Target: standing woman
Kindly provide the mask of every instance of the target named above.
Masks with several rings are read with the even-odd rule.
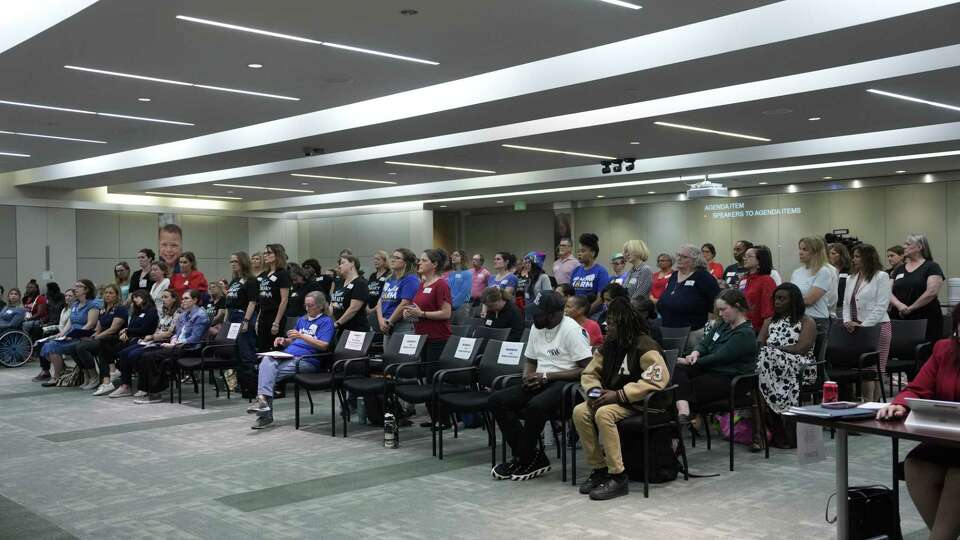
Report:
[[[305,303],[305,296],[312,290],[319,288],[308,282],[307,274],[303,267],[295,263],[289,263],[287,269],[291,282],[290,293],[288,297],[288,303],[285,315],[287,317],[300,317],[306,314]]]
[[[716,256],[716,247],[711,243],[704,243],[701,248],[701,252],[705,261],[707,262],[707,268],[708,272],[720,281],[723,277],[724,269],[722,265],[714,260]]]
[[[539,311],[537,304],[542,294],[553,290],[549,277],[542,268],[545,257],[544,252],[530,252],[523,258],[529,265],[529,283],[523,290],[525,301],[525,309],[521,314],[525,314],[525,319],[532,320]]]
[[[257,350],[263,352],[271,350],[275,337],[282,337],[285,324],[285,316],[291,283],[289,275],[286,269],[287,263],[285,248],[280,244],[267,244],[263,252],[263,261],[265,269],[258,277],[260,282],[259,303],[260,312],[257,327]]]
[[[367,283],[359,274],[359,260],[353,255],[346,254],[339,257],[338,268],[340,279],[338,287],[332,295],[333,302],[332,304],[335,330],[338,332],[349,331],[368,332],[370,328],[364,309],[369,293]]]
[[[587,316],[597,311],[602,303],[602,292],[611,280],[607,271],[602,265],[596,263],[596,259],[599,253],[599,239],[597,235],[592,233],[585,233],[580,235],[577,257],[581,264],[571,274],[571,283],[577,296],[586,296],[592,302]]]
[[[154,260],[155,256],[154,252],[148,248],[143,248],[137,254],[137,260],[139,268],[133,273],[130,279],[130,292],[138,290],[145,290],[149,291],[153,285],[153,281],[150,277],[150,268]]]
[[[462,318],[466,318],[468,314],[466,310],[469,310],[472,287],[472,274],[466,267],[466,255],[464,251],[460,250],[455,250],[451,253],[449,263],[443,276],[451,290],[452,300],[452,308],[455,313],[463,307]]]
[[[677,269],[669,278],[666,289],[657,305],[663,320],[662,326],[676,328],[689,327],[690,331],[684,351],[690,351],[699,344],[709,315],[713,312],[714,302],[720,291],[719,283],[708,271],[700,249],[693,245],[686,244],[679,247],[677,254]],[[746,302],[743,306],[746,313]]]
[[[886,271],[889,277],[893,278],[894,277],[893,273],[897,266],[899,266],[903,261],[904,250],[902,245],[895,245],[888,248],[886,253],[887,267]]]
[[[121,303],[126,303],[129,296],[131,285],[131,276],[129,264],[125,261],[121,261],[115,265],[114,273],[115,275],[115,284],[120,292]]]
[[[650,298],[654,303],[658,302],[667,286],[670,277],[674,271],[674,266],[675,262],[673,256],[667,253],[661,253],[657,258],[658,271],[654,274],[650,294]]]
[[[208,291],[208,283],[203,273],[198,270],[195,255],[189,251],[181,254],[179,261],[180,272],[174,275],[171,279],[171,286],[178,296],[182,296],[185,291],[191,289],[197,290],[202,295]]]
[[[419,257],[418,270],[423,280],[419,286],[412,303],[404,308],[404,319],[414,322],[414,329],[417,334],[426,336],[426,343],[421,357],[424,362],[432,362],[438,360],[443,349],[451,334],[450,318],[452,313],[451,292],[445,280],[440,276],[439,271],[446,264],[446,254],[441,249],[428,249]],[[436,368],[428,367],[427,372],[430,381]]]
[[[772,268],[772,253],[766,246],[758,245],[748,249],[743,257],[743,266],[748,273],[741,280],[739,285],[746,298],[749,308],[747,314],[755,332],[759,334],[766,320],[774,315],[774,291],[777,285],[770,275]]]
[[[255,252],[250,255],[251,271],[255,277],[256,276],[258,280],[260,275],[264,270],[263,262],[263,258],[261,252]]]
[[[64,373],[64,365],[63,356],[74,353],[75,348],[80,339],[92,335],[97,325],[100,311],[100,304],[95,300],[96,294],[96,288],[89,279],[80,279],[74,285],[73,289],[76,300],[70,307],[70,318],[66,328],[56,336],[66,338],[61,340],[53,339],[45,343],[41,351],[41,358],[46,358],[53,368],[52,377],[41,385],[49,388],[57,386],[58,378]]]
[[[410,334],[414,333],[413,323],[404,319],[404,308],[409,305],[417,293],[419,286],[419,280],[416,274],[417,256],[407,248],[398,248],[392,254],[390,260],[392,275],[385,284],[377,307],[378,327],[381,332],[386,335],[394,333],[405,334]]]
[[[494,273],[488,279],[488,286],[495,286],[505,291],[510,297],[514,297],[517,289],[518,281],[517,276],[510,270],[516,263],[516,258],[513,254],[503,251],[496,253],[494,257]]]
[[[860,327],[880,326],[880,335],[877,349],[879,360],[880,372],[885,374],[892,336],[891,322],[887,312],[891,295],[891,282],[883,267],[876,249],[870,244],[861,244],[854,248],[852,260],[852,272],[848,278],[842,310],[842,317],[844,326],[848,332],[853,333]],[[879,381],[864,381],[863,386],[864,400],[873,402],[880,401],[881,393],[876,384],[883,382]]]
[[[256,362],[256,354],[257,338],[256,334],[257,322],[257,303],[260,292],[260,284],[252,272],[250,259],[245,252],[241,251],[232,254],[229,260],[232,274],[232,279],[227,290],[225,303],[227,311],[227,321],[231,324],[240,323],[240,328],[237,336],[238,354],[242,363],[252,367]]]
[[[388,266],[388,256],[385,251],[379,250],[373,254],[373,259],[374,270],[368,282],[368,294],[366,312],[370,328],[379,329],[379,325],[377,315],[377,308],[379,300],[385,284],[390,275],[390,270]]]
[[[834,268],[838,275],[837,286],[837,300],[836,312],[838,316],[842,316],[843,302],[845,297],[845,293],[847,281],[850,276],[852,263],[850,252],[846,246],[841,243],[831,243],[828,247],[828,261]]]
[[[790,281],[800,288],[806,308],[805,313],[816,322],[818,336],[826,335],[830,322],[830,312],[828,302],[829,293],[835,286],[835,272],[827,263],[827,256],[823,240],[817,237],[806,237],[799,240],[798,245],[798,258],[802,266],[793,271]]]
[[[126,325],[129,316],[128,311],[121,301],[119,288],[113,284],[108,284],[103,288],[102,299],[102,306],[94,334],[88,339],[84,339],[75,347],[74,357],[78,364],[86,371],[85,377],[89,381],[80,388],[83,390],[97,390],[93,395],[100,396],[112,392],[113,388],[110,382],[110,364],[115,362],[120,330]],[[99,362],[94,359],[94,354],[98,354]]]
[[[159,305],[162,300],[161,298],[163,291],[167,290],[170,286],[169,273],[169,269],[164,261],[154,261],[150,267],[150,277],[153,283],[150,289],[150,295],[155,304]],[[177,298],[180,297],[173,295]]]
[[[622,285],[627,289],[628,297],[631,302],[649,297],[653,282],[653,271],[646,263],[650,253],[649,249],[644,241],[636,239],[625,242],[622,248],[623,254],[630,266],[626,274]]]
[[[928,239],[924,234],[910,234],[903,245],[904,253],[903,262],[894,270],[892,291],[890,316],[895,319],[912,320],[927,319],[926,341],[935,342],[942,337],[943,319],[938,294],[944,280],[944,274],[940,266],[934,261]]]

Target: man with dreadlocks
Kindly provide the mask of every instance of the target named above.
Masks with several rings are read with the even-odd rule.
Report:
[[[669,382],[669,372],[660,347],[650,336],[646,319],[641,313],[634,309],[627,298],[615,298],[608,307],[607,321],[608,331],[603,345],[594,353],[591,361],[581,374],[581,383],[588,400],[573,409],[573,421],[580,436],[587,462],[594,470],[579,488],[580,494],[588,494],[592,500],[606,500],[628,494],[628,479],[623,463],[617,422],[643,411],[638,404],[648,393],[665,388]]]

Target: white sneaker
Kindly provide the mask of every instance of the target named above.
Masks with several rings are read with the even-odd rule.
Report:
[[[101,384],[97,389],[92,395],[95,396],[102,396],[110,394],[115,390],[114,386],[111,384]]]
[[[92,390],[96,388],[100,385],[99,379],[92,379],[79,388],[86,391]]]
[[[141,398],[146,397],[148,393],[146,391],[140,390],[133,394],[134,399],[135,398]]]
[[[122,389],[121,387],[117,387],[113,392],[109,394],[108,398],[115,398],[128,397],[132,395],[129,389]]]
[[[160,393],[156,394],[151,394],[139,399],[135,399],[134,402],[136,404],[153,404],[160,403],[164,401]]]

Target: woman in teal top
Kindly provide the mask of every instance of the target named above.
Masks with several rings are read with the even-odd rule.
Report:
[[[715,302],[721,321],[704,334],[702,341],[690,355],[679,358],[672,382],[678,385],[677,406],[681,422],[689,422],[691,403],[707,403],[729,397],[731,379],[739,375],[755,372],[757,349],[757,338],[746,315],[748,309],[744,294],[736,289],[726,289],[720,293]]]

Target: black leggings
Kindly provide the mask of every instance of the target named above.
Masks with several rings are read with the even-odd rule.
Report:
[[[274,336],[271,332],[273,323],[277,315],[277,310],[271,311],[260,311],[257,321],[257,352],[265,352],[273,349],[273,343],[276,337],[283,337],[285,334],[286,317],[282,317],[280,321],[278,333]]]
[[[695,364],[693,365],[678,365],[675,370],[673,379],[671,382],[678,385],[677,394],[677,399],[688,401],[693,409],[697,403],[703,404],[729,398],[730,385],[733,378],[726,375],[705,370]]]

